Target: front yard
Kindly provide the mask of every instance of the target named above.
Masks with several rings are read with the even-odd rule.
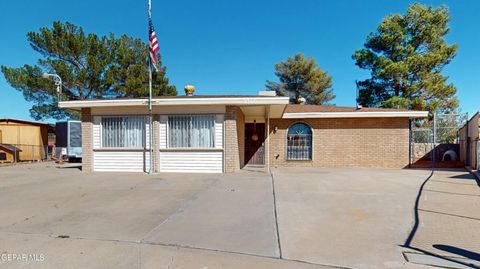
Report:
[[[244,171],[228,175],[170,174],[149,175],[117,173],[83,173],[75,168],[58,168],[52,162],[0,168],[0,250],[2,267],[63,268],[67,267],[82,268],[332,268],[336,266],[351,268],[417,268],[415,263],[422,263],[422,250],[435,254],[454,257],[462,264],[475,258],[447,252],[452,249],[438,246],[449,246],[467,250],[470,255],[480,252],[478,233],[480,226],[478,219],[479,188],[468,174],[462,171],[438,172],[425,186],[421,196],[420,223],[409,248],[402,247],[415,222],[415,202],[421,185],[430,173],[424,170],[350,169],[273,169],[273,175]],[[14,254],[42,254],[43,261],[7,260]],[[411,262],[406,262],[404,256],[407,251],[412,258]]]

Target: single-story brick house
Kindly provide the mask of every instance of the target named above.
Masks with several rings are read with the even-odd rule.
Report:
[[[182,96],[153,98],[152,104],[153,118],[153,163],[155,172],[196,172],[225,173],[234,172],[246,166],[273,167],[306,166],[323,167],[378,167],[403,168],[409,166],[409,122],[412,118],[427,117],[427,111],[406,111],[386,109],[306,105],[290,105],[288,97],[273,96],[265,94],[246,96]],[[83,159],[83,171],[118,171],[137,172],[148,171],[150,167],[150,130],[148,114],[148,99],[107,99],[60,102],[59,107],[81,111]]]

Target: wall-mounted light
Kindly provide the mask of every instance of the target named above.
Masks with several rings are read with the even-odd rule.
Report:
[[[275,134],[278,130],[278,126],[276,124],[274,127],[274,132]]]

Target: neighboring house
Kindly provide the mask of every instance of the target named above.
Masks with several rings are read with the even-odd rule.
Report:
[[[459,130],[460,154],[460,160],[465,163],[465,166],[473,168],[475,170],[480,170],[480,147],[479,140],[480,116],[480,112],[478,112]]]
[[[15,156],[14,161],[24,161],[41,160],[46,159],[48,147],[48,133],[54,129],[49,124],[29,121],[23,120],[3,118],[4,119],[0,119],[0,144],[5,145],[9,145],[14,151],[12,156]]]
[[[255,96],[182,96],[153,98],[153,145],[154,171],[159,172],[207,172],[211,173],[234,172],[246,166],[264,167],[268,169],[273,167],[380,167],[403,168],[409,166],[409,122],[411,118],[427,117],[427,111],[406,111],[371,108],[354,108],[308,105],[289,105],[289,97],[259,95]],[[123,171],[140,172],[149,170],[150,128],[148,121],[148,99],[118,99],[67,101],[60,102],[59,107],[81,111],[83,159],[83,171]]]

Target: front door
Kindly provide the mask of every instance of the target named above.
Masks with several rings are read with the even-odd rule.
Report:
[[[264,145],[265,137],[265,123],[245,123],[245,163],[248,165],[265,165],[265,149]]]

